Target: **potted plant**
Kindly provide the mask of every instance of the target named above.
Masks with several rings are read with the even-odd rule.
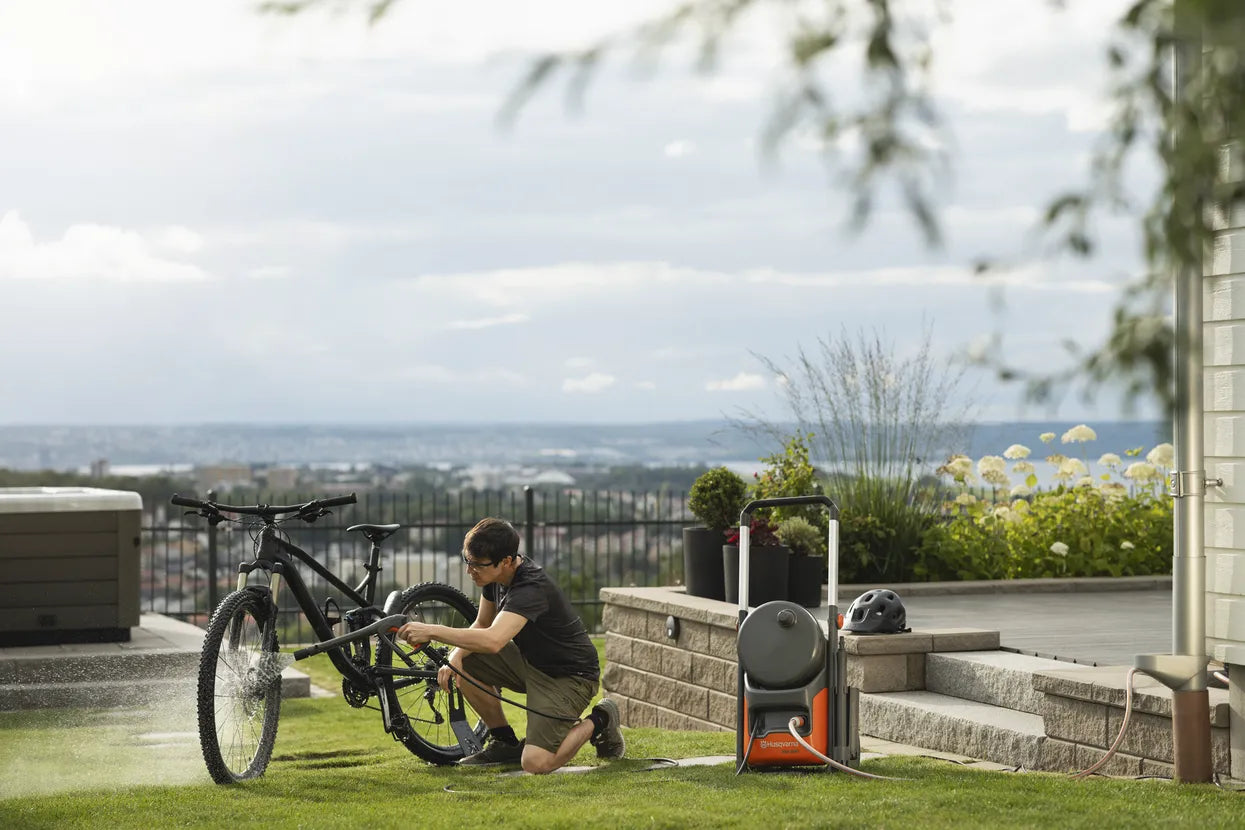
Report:
[[[683,546],[685,585],[688,595],[720,600],[725,599],[722,548],[725,533],[737,522],[746,500],[747,486],[739,475],[725,467],[718,467],[705,471],[693,484],[689,493],[688,508],[702,525],[683,528]]]
[[[748,602],[750,606],[758,606],[768,601],[788,599],[788,576],[791,552],[775,535],[775,528],[765,516],[752,516],[749,526],[749,559]],[[727,533],[727,543],[721,547],[721,558],[723,563],[725,598],[727,602],[739,602],[739,527]]]
[[[799,516],[792,516],[779,523],[776,532],[778,539],[792,551],[788,575],[788,599],[805,607],[817,607],[821,605],[822,590],[826,583],[825,561],[828,541],[826,535],[806,519]]]

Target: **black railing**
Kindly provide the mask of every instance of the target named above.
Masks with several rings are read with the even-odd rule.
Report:
[[[685,492],[546,490],[527,487],[521,489],[444,491],[435,493],[363,493],[357,505],[341,508],[312,525],[292,521],[281,526],[293,541],[346,581],[356,585],[363,577],[369,543],[357,534],[346,534],[345,527],[358,523],[398,523],[404,527],[382,544],[382,568],[376,602],[381,605],[390,590],[429,581],[451,583],[478,601],[478,593],[462,567],[460,553],[464,535],[481,517],[498,516],[510,520],[525,538],[523,551],[548,571],[567,594],[591,631],[600,631],[602,607],[598,589],[608,586],[647,586],[681,584],[683,577],[681,528],[694,523],[687,511]],[[248,527],[227,523],[215,527],[168,504],[154,504],[145,510],[142,545],[142,609],[203,625],[220,598],[236,587],[238,563],[251,560],[252,540]],[[313,635],[284,590],[277,600],[283,616],[283,643],[309,642]],[[295,503],[326,494],[229,494],[228,503]],[[339,599],[315,574],[304,573],[314,597]]]

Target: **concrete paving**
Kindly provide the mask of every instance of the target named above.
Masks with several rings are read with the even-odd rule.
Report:
[[[1105,590],[1094,590],[1093,584],[1068,581],[1061,592],[1056,581],[1046,584],[1041,591],[952,594],[923,590],[918,586],[895,586],[906,607],[908,624],[915,629],[974,628],[999,630],[1001,647],[1045,657],[1095,665],[1132,665],[1136,654],[1170,653],[1172,644],[1172,598],[1170,585],[1151,581],[1139,582],[1136,590]],[[844,613],[857,595],[857,587],[840,591],[839,608]]]

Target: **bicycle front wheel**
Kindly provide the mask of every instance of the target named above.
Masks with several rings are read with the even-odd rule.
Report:
[[[217,784],[227,784],[261,776],[268,765],[275,741],[281,700],[281,671],[272,605],[263,592],[244,589],[230,594],[219,604],[208,625],[199,668],[197,705],[201,748],[210,775]]]
[[[391,713],[406,715],[410,728],[398,731],[398,738],[412,753],[429,762],[441,765],[453,764],[464,756],[450,722],[450,702],[435,680],[436,664],[423,653],[408,653],[407,657],[415,662],[414,668],[430,673],[427,680],[381,674],[379,680],[382,694],[386,695]],[[441,583],[426,583],[404,589],[395,605],[386,609],[389,614],[405,614],[410,620],[462,628],[470,626],[476,618],[477,608],[461,591]],[[406,667],[406,661],[394,658],[394,653],[385,638],[379,638],[376,659],[377,667]],[[488,729],[464,700],[464,710],[468,723],[481,743]],[[434,646],[444,655],[448,653],[448,648]]]

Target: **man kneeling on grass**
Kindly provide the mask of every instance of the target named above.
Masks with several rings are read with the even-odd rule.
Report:
[[[468,682],[456,679],[449,665],[440,668],[437,681],[445,691],[453,679],[490,731],[484,749],[459,761],[463,765],[520,764],[529,773],[549,773],[563,766],[590,740],[601,759],[622,758],[625,749],[617,704],[603,699],[581,720],[581,714],[597,692],[599,677],[598,656],[581,619],[573,610],[567,598],[539,566],[518,554],[520,536],[513,526],[501,519],[485,518],[465,536],[462,556],[472,581],[483,590],[477,617],[468,629],[409,621],[399,629],[397,636],[416,646],[433,641],[455,646],[448,657],[451,665],[484,687],[500,687],[526,693],[530,709],[526,739],[519,740],[507,722],[500,700]]]

